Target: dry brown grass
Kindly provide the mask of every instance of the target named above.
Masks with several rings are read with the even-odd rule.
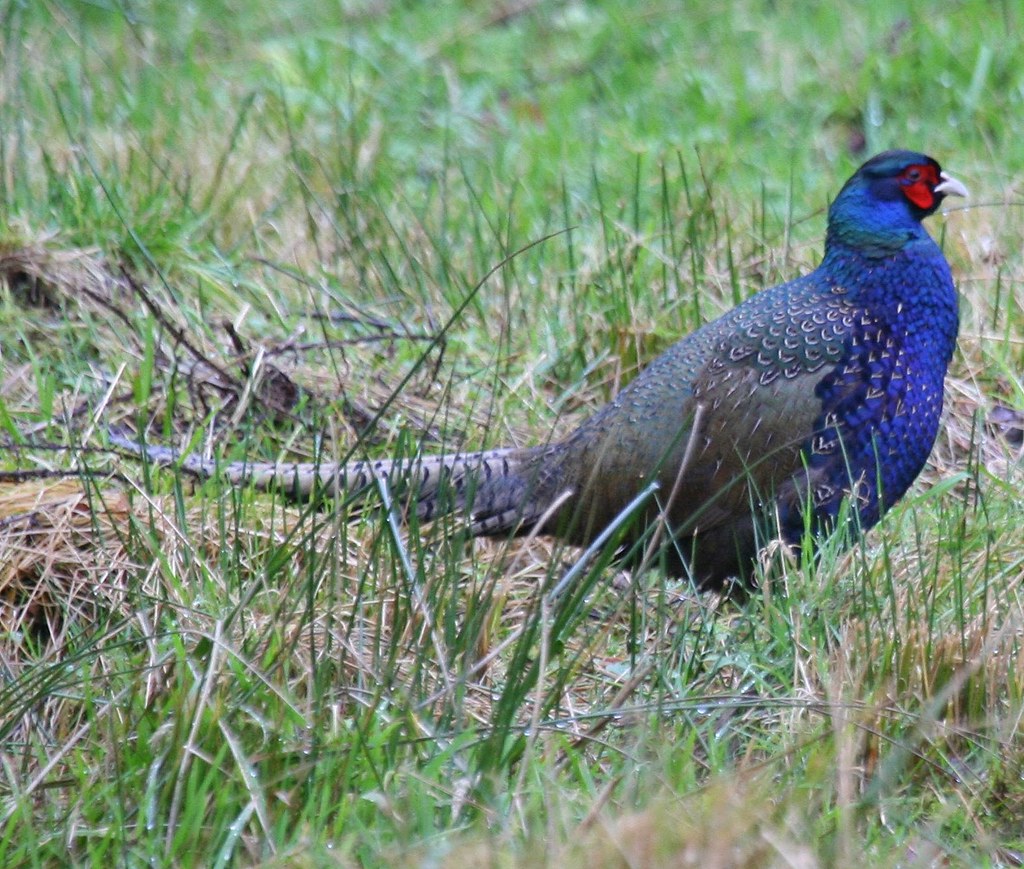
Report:
[[[3,602],[0,630],[17,645],[29,645],[44,656],[58,655],[65,643],[68,631],[78,629],[74,622],[89,623],[96,618],[97,606],[116,611],[123,605],[128,578],[136,573],[140,566],[129,557],[120,541],[127,531],[128,501],[122,491],[90,492],[76,479],[20,483],[0,488],[0,597]],[[14,662],[10,647],[3,656],[8,667]]]

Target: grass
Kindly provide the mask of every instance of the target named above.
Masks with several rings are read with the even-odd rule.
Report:
[[[1019,865],[1023,858],[1020,470],[1013,445],[985,424],[996,405],[1022,408],[1024,76],[1021,15],[1015,3],[869,3],[847,9],[789,3],[554,4],[153,3],[12,2],[0,7],[0,429],[5,443],[0,504],[0,858],[3,865],[590,865]],[[103,450],[108,424],[150,425],[152,436],[231,460],[540,443],[567,431],[674,340],[757,290],[808,269],[820,254],[826,202],[865,155],[892,145],[926,149],[973,189],[971,202],[929,222],[950,258],[963,297],[960,345],[947,385],[947,419],[927,470],[903,503],[851,551],[827,546],[818,562],[778,565],[748,602],[723,601],[653,572],[633,578],[598,560],[560,596],[549,593],[580,554],[550,541],[467,542],[451,522],[397,533],[379,508],[321,510],[144,467]],[[35,475],[84,468],[82,479]]]

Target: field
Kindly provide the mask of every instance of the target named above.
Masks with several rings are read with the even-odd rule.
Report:
[[[1024,10],[1012,1],[807,4],[792,2],[486,2],[5,0],[0,14],[0,865],[357,866],[1024,866],[1024,552],[1021,450],[1024,392]],[[906,498],[852,549],[826,541],[816,559],[766,550],[759,590],[744,600],[709,594],[655,570],[635,575],[548,539],[468,541],[455,519],[401,529],[384,491],[312,506],[137,461],[107,440],[112,426],[223,461],[328,460],[544,443],[570,431],[669,344],[758,290],[808,271],[820,259],[828,201],[867,156],[893,146],[926,151],[972,190],[927,222],[950,262],[961,294],[960,342],[946,383],[946,417],[929,465]]]

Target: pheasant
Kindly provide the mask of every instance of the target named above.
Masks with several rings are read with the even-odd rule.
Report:
[[[807,532],[824,533],[843,523],[857,533],[869,530],[904,493],[920,472],[935,442],[943,401],[943,383],[958,331],[957,298],[947,260],[921,224],[949,195],[966,196],[968,190],[927,155],[898,149],[874,156],[857,170],[830,205],[823,260],[811,273],[761,292],[679,341],[650,363],[625,389],[562,441],[541,446],[386,461],[352,461],[344,464],[238,463],[225,466],[112,434],[113,442],[161,464],[175,463],[200,476],[220,475],[233,484],[275,487],[300,498],[356,491],[382,477],[405,490],[409,509],[425,522],[458,510],[473,536],[508,536],[530,532],[553,535],[581,547],[603,539],[607,527],[618,522],[622,551],[642,552],[656,522],[659,562],[671,574],[691,577],[701,589],[718,589],[734,578],[749,581],[760,545],[776,536],[798,548]]]

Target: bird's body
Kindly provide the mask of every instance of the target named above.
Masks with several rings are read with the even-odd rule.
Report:
[[[958,323],[956,295],[947,263],[920,221],[936,210],[945,194],[964,195],[966,190],[923,154],[894,150],[862,165],[831,205],[824,260],[812,273],[762,292],[678,342],[653,361],[629,386],[564,440],[547,446],[388,462],[351,462],[345,465],[228,465],[216,470],[231,481],[280,487],[303,497],[318,489],[328,494],[365,487],[379,474],[408,483],[417,514],[426,521],[451,510],[465,511],[471,534],[497,536],[537,530],[582,546],[594,540],[652,482],[659,484],[625,534],[627,544],[664,517],[663,563],[671,571],[690,574],[702,587],[718,587],[731,577],[748,575],[764,532],[798,545],[807,527],[818,531],[833,526],[846,499],[860,531],[868,529],[901,497],[922,469],[936,437],[942,406],[943,380],[954,348]],[[208,462],[189,456],[181,460],[185,467],[208,476],[215,470]],[[164,462],[180,459],[173,451],[147,446],[149,457]]]

